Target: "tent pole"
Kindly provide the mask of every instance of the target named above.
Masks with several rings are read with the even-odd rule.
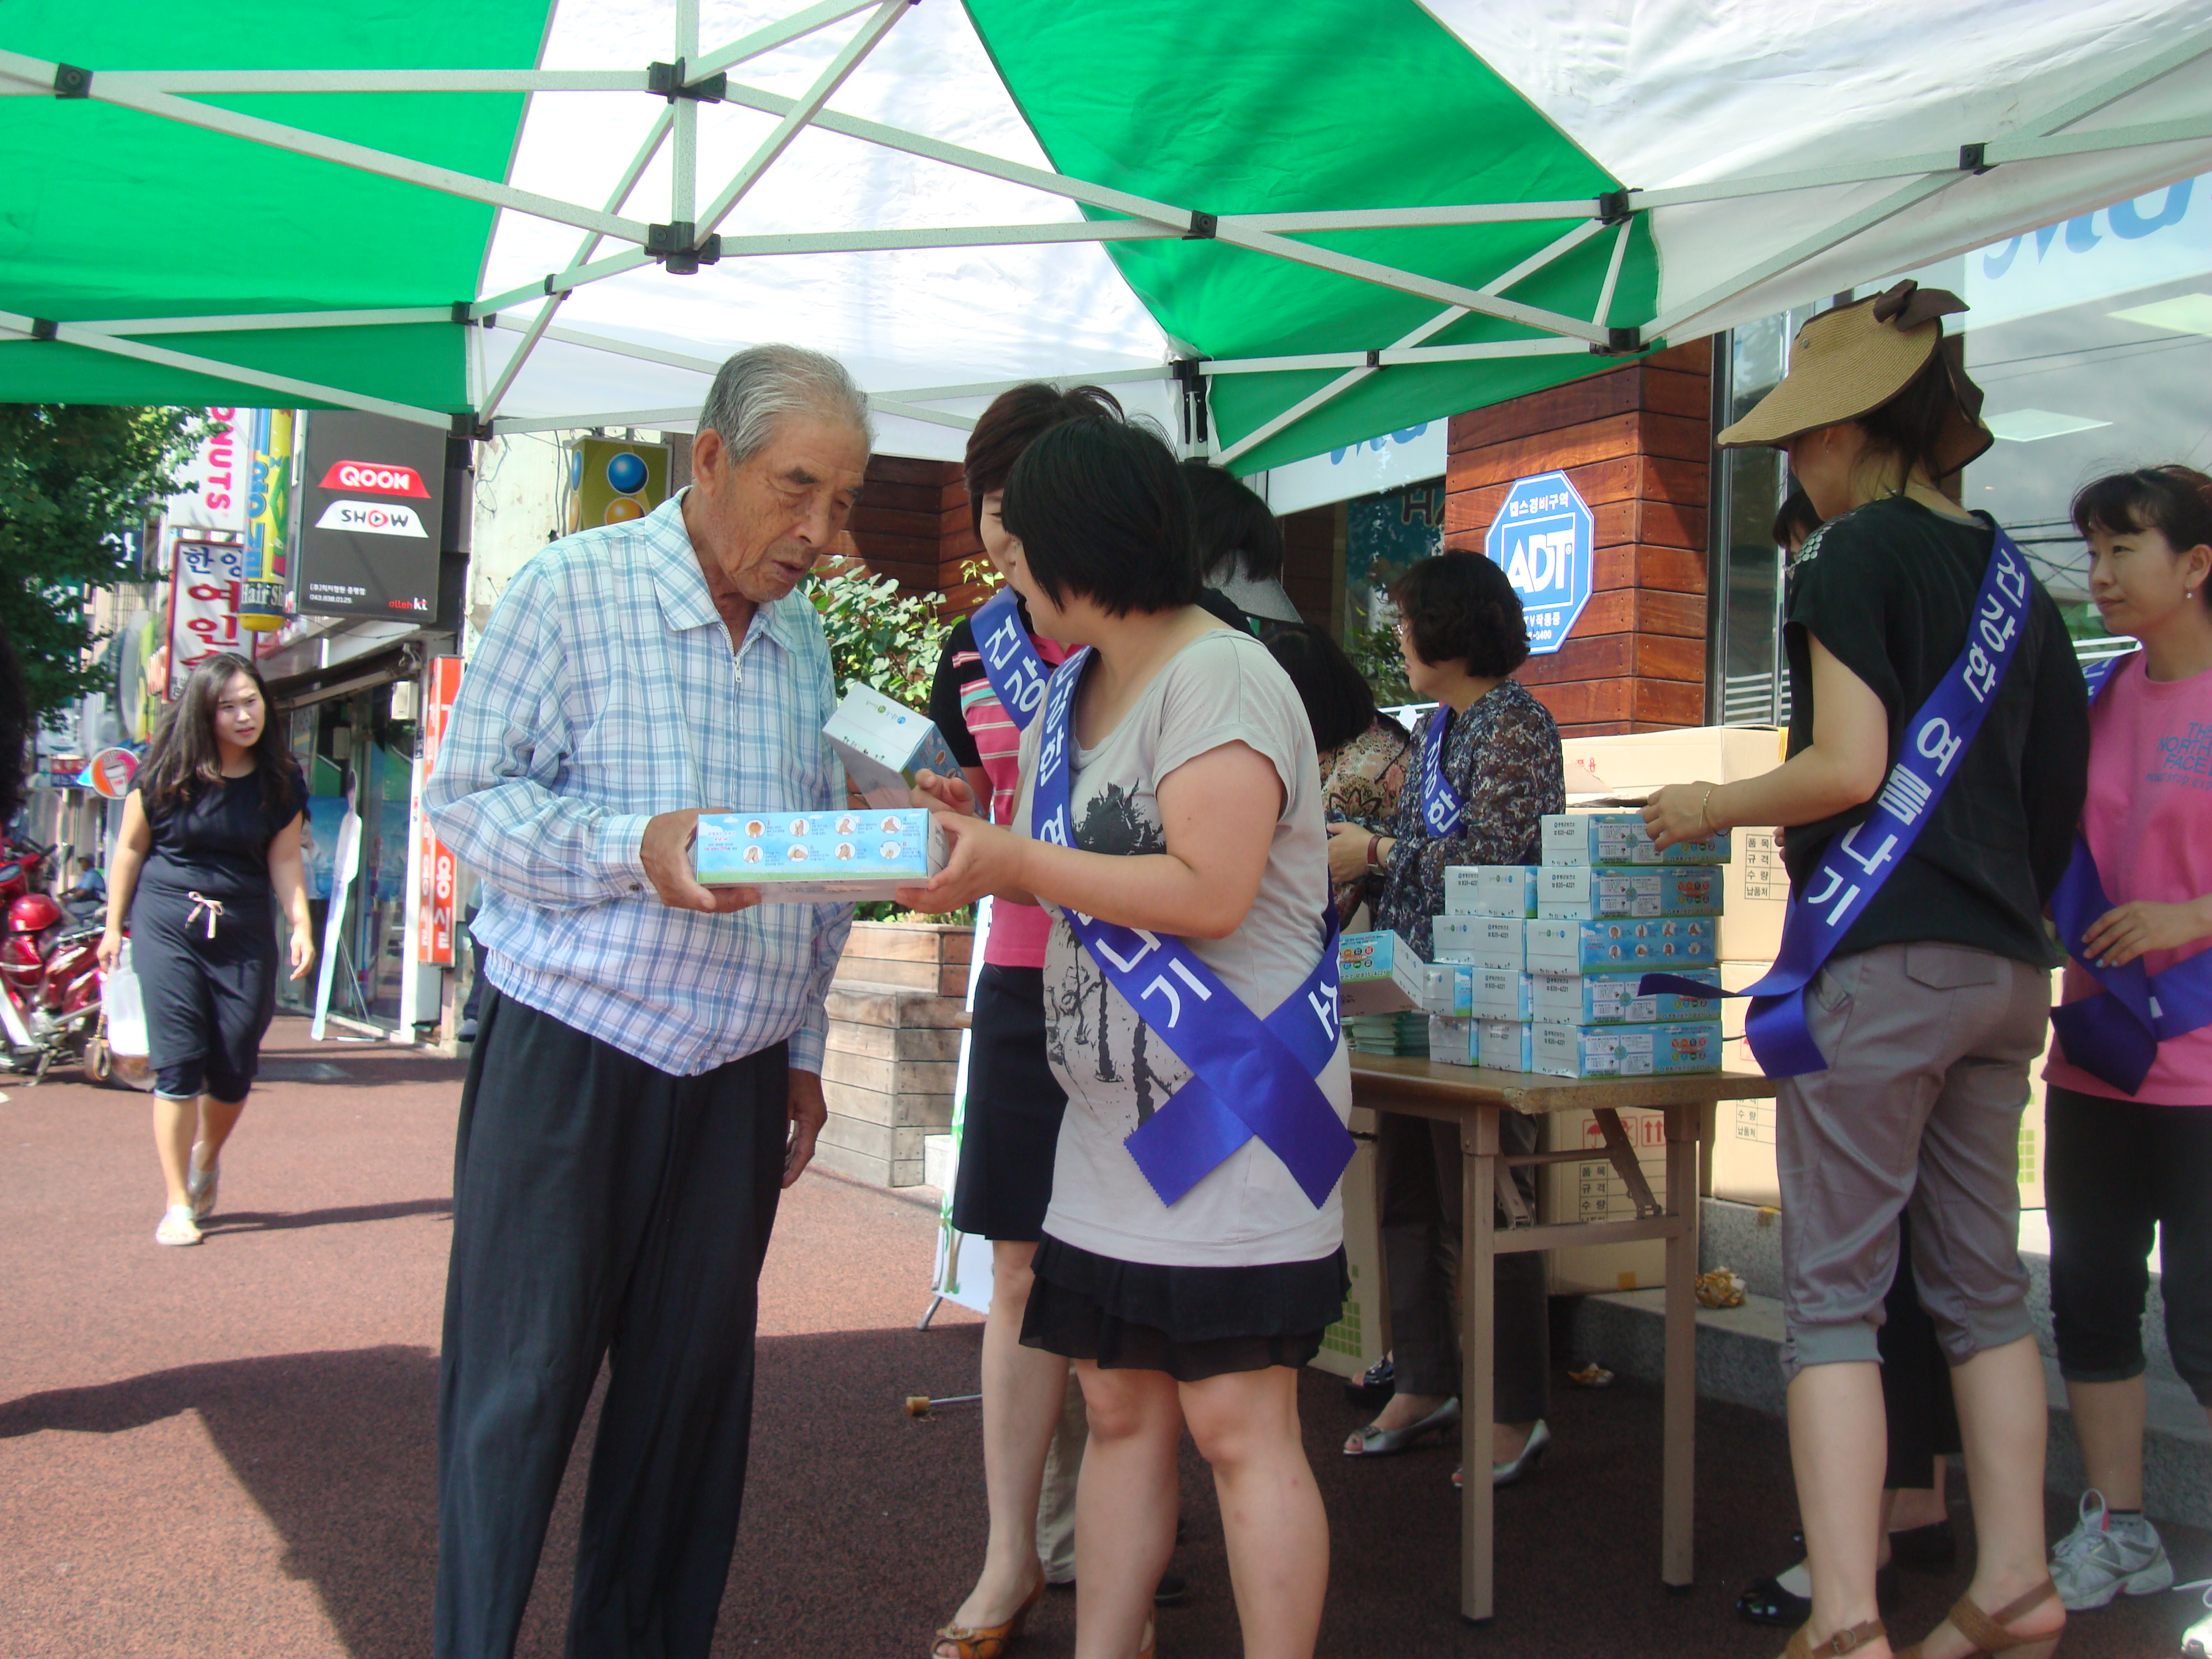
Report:
[[[875,12],[832,60],[804,95],[786,112],[773,131],[705,211],[699,222],[701,235],[712,234],[761,176],[786,149],[895,23],[908,12],[912,0],[881,0]]]
[[[699,59],[689,73],[693,81],[722,71],[859,12],[871,9],[879,0],[823,0],[777,23],[769,25]]]
[[[40,330],[40,337],[294,396],[312,403],[324,403],[377,414],[450,432],[453,417],[448,414],[379,398],[347,390],[149,345],[138,341],[85,330],[69,323],[40,325],[30,318],[0,312],[0,331],[29,336]]]
[[[1634,222],[1632,216],[1620,224],[1603,284],[1591,319],[1594,325],[1601,327],[1607,326],[1620,275],[1629,244]]]
[[[690,224],[696,221],[698,100],[678,95],[672,100],[670,107],[674,118],[672,152],[672,198],[669,218],[672,225]],[[690,66],[699,56],[699,0],[674,0],[674,56],[679,79],[689,75]]]
[[[1108,386],[1174,379],[1176,374],[1170,366],[1164,365],[1153,368],[1107,370],[1091,372],[890,391],[882,395],[910,403],[924,403],[994,396],[1022,385],[1040,382],[1063,390],[1079,385]]]
[[[370,326],[451,322],[451,307],[419,307],[325,312],[234,314],[204,317],[99,319],[78,321],[72,325],[87,332],[116,335],[178,334],[328,327]]]

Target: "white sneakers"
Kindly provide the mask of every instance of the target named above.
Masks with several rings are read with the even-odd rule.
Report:
[[[2190,1626],[2182,1636],[2181,1650],[2184,1659],[2212,1659],[2212,1612],[2209,1612]],[[2206,1607],[2212,1609],[2212,1580],[2200,1580],[2194,1583],[2174,1586],[2177,1590],[2203,1590]]]
[[[191,1205],[178,1205],[167,1208],[155,1231],[155,1240],[157,1245],[175,1247],[198,1245],[202,1242],[202,1233],[196,1222]]]
[[[2077,1526],[2054,1547],[2050,1569],[2063,1604],[2069,1613],[2103,1607],[2120,1594],[2142,1595],[2166,1590],[2173,1584],[2173,1571],[2158,1532],[2141,1514],[2119,1521],[2110,1516],[2103,1494],[2093,1489],[2082,1494]]]

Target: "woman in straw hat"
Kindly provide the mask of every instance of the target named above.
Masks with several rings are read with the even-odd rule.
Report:
[[[1752,1016],[1752,1036],[1778,1081],[1778,1146],[1784,1226],[1789,1420],[1813,1586],[1811,1618],[1790,1643],[1790,1659],[1890,1652],[1875,1601],[1886,1438],[1876,1334],[1896,1263],[1899,1212],[1911,1210],[1916,1281],[1950,1364],[1970,1477],[1979,1556],[1969,1591],[1912,1655],[1949,1659],[1979,1652],[2042,1659],[2055,1647],[2066,1615],[2045,1571],[2042,1506],[2046,1398],[2017,1251],[2017,1141],[2031,1062],[2044,1045],[2053,953],[2040,918],[2065,866],[2086,787],[2087,696],[2061,617],[2008,538],[1956,505],[1956,475],[1993,441],[1978,417],[1981,398],[1940,318],[1966,307],[1953,295],[1905,282],[1880,296],[1822,313],[1798,334],[1788,377],[1719,442],[1782,448],[1823,520],[1788,573],[1786,642],[1794,697],[1788,763],[1756,780],[1668,787],[1645,810],[1662,845],[1738,824],[1782,824],[1794,899],[1780,964]]]

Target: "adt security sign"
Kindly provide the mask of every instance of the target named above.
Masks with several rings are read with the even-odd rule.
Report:
[[[1486,556],[1505,571],[1511,586],[1522,599],[1532,654],[1558,652],[1591,595],[1595,527],[1593,514],[1563,472],[1554,471],[1514,482],[1486,536]]]

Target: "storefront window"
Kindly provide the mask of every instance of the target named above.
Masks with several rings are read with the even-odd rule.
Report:
[[[2108,640],[2087,592],[2087,551],[2070,525],[2068,505],[2080,486],[2112,471],[2172,462],[2212,468],[2212,175],[2051,225],[1912,274],[1922,283],[1957,291],[1972,308],[1946,325],[1963,330],[1967,368],[1988,395],[1983,415],[1998,441],[1963,475],[1964,504],[1995,515],[2029,553],[2087,659],[2126,646]],[[1782,475],[1771,452],[1735,452],[1717,459],[1716,526],[1726,497],[1728,580],[1714,644],[1714,672],[1723,675],[1724,717],[1732,723],[1762,723],[1787,714],[1785,684],[1759,706],[1759,688],[1774,686],[1777,664],[1774,578],[1778,565],[1754,498],[1771,519]],[[1779,373],[1778,353],[1809,312],[1736,330],[1731,343],[1733,414],[1741,414]],[[1862,287],[1860,295],[1888,287],[1887,281]]]
[[[1407,702],[1412,695],[1405,683],[1395,631],[1396,614],[1388,598],[1388,587],[1413,564],[1441,550],[1445,507],[1445,480],[1438,478],[1351,501],[1346,504],[1346,646],[1384,705]]]

